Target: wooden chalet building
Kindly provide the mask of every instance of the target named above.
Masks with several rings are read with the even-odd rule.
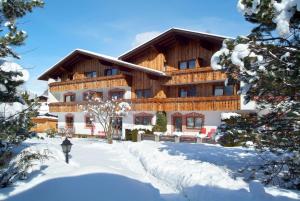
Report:
[[[210,66],[210,60],[213,53],[220,49],[224,37],[216,35],[173,28],[165,32],[151,40],[116,58],[111,57],[80,49],[76,49],[40,76],[39,80],[55,79],[57,81],[49,84],[49,91],[50,111],[58,116],[58,128],[70,127],[74,128],[74,133],[82,135],[103,135],[103,129],[97,124],[92,126],[88,116],[81,112],[77,105],[86,100],[86,93],[91,92],[100,97],[114,97],[131,101],[132,109],[128,116],[119,121],[121,131],[124,137],[125,129],[142,128],[151,128],[155,124],[157,111],[163,111],[167,112],[168,128],[167,134],[172,135],[172,133],[180,131],[187,135],[196,135],[203,128],[208,133],[216,128],[221,122],[221,113],[231,111],[248,111],[254,109],[252,104],[243,105],[241,98],[237,93],[239,86],[224,86],[225,74],[213,70]]]

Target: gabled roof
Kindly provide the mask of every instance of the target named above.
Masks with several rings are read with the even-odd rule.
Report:
[[[151,45],[156,43],[164,39],[169,37],[173,34],[183,35],[184,36],[195,37],[197,38],[215,42],[221,44],[223,40],[230,37],[219,35],[208,33],[196,31],[189,30],[177,28],[172,28],[168,30],[150,40],[126,52],[119,56],[118,58],[122,60],[126,60],[129,57],[145,49]]]
[[[62,65],[67,62],[73,57],[77,55],[81,55],[86,56],[113,63],[113,64],[121,66],[128,68],[145,72],[153,75],[160,76],[167,76],[164,72],[157,70],[138,65],[126,62],[113,57],[97,53],[94,52],[81,49],[76,49],[70,53],[65,57],[62,59],[57,63],[48,69],[48,70],[38,77],[39,80],[48,80],[49,75],[54,72]]]

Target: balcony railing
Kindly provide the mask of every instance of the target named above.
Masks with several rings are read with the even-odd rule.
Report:
[[[60,92],[76,90],[88,89],[103,88],[109,88],[126,86],[130,86],[131,84],[131,77],[127,75],[122,74],[120,75],[109,76],[103,77],[89,78],[85,79],[66,81],[60,82],[56,82],[49,84],[49,88],[51,92]]]
[[[167,72],[168,75],[172,77],[172,78],[165,83],[165,85],[173,85],[192,84],[203,83],[220,81],[224,81],[226,78],[226,74],[225,74],[221,72],[212,70],[210,67],[204,67],[206,68],[195,69],[179,70]]]
[[[177,98],[158,98],[138,99],[124,100],[131,103],[132,110],[135,111],[192,111],[196,110],[205,111],[222,111],[227,110],[225,111],[240,110],[240,96],[213,96],[211,97],[199,97]],[[79,112],[82,110],[77,106],[85,102],[69,102],[67,103],[53,103],[49,104],[50,112]]]

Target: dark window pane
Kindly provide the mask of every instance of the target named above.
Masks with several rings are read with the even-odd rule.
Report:
[[[187,69],[187,62],[185,61],[183,62],[179,62],[179,68],[180,70]]]
[[[179,97],[187,97],[188,96],[188,92],[185,88],[181,88],[180,90],[179,88]]]
[[[73,123],[74,121],[73,116],[69,116],[67,117],[66,118],[66,126],[70,128],[71,127],[73,127]]]
[[[195,97],[196,95],[196,88],[197,87],[193,86],[189,89],[189,93],[188,96],[191,97]]]
[[[123,92],[112,92],[111,94],[111,98],[114,99],[122,99],[124,94]]]
[[[143,91],[141,90],[136,90],[136,97],[139,98],[143,98]]]
[[[151,89],[148,89],[144,90],[144,98],[151,98],[152,96]]]
[[[112,73],[111,69],[106,69],[105,72],[105,76],[109,76],[113,74]]]
[[[140,117],[135,117],[135,124],[138,125],[142,125],[142,118]]]
[[[228,85],[227,87],[226,85],[224,91],[225,95],[229,95],[227,96],[232,95],[233,95],[234,91],[234,89],[233,85]]]
[[[112,71],[111,75],[117,75],[118,73],[118,69],[114,68],[110,70]]]
[[[182,130],[182,117],[175,117],[174,120],[175,132],[181,132]]]
[[[86,127],[92,127],[92,123],[93,123],[91,119],[91,117],[86,117],[85,121],[86,119],[85,124],[86,122]]]
[[[188,68],[191,69],[195,68],[196,66],[196,60],[192,59],[194,60],[189,60],[188,63]]]
[[[214,96],[222,96],[223,94],[223,86],[215,86],[214,91]]]
[[[93,71],[89,72],[85,72],[85,77],[88,78],[92,78],[97,77],[97,75],[96,71]]]
[[[188,117],[187,120],[187,128],[194,128],[194,118],[192,117]]]
[[[143,125],[151,125],[151,117],[144,117],[143,120]]]
[[[202,118],[198,117],[196,117],[195,120],[194,124],[195,122],[195,126],[193,127],[197,128],[201,128],[202,126]]]

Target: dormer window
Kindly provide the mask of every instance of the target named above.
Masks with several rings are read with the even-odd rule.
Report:
[[[105,76],[111,76],[119,74],[119,70],[116,68],[112,68],[110,69],[106,69],[105,72]]]
[[[182,70],[188,69],[192,69],[196,68],[196,59],[190,59],[192,60],[183,61],[179,62],[179,69]]]
[[[86,78],[93,78],[97,77],[97,72],[95,71],[89,71],[91,72],[86,72],[84,73]]]

